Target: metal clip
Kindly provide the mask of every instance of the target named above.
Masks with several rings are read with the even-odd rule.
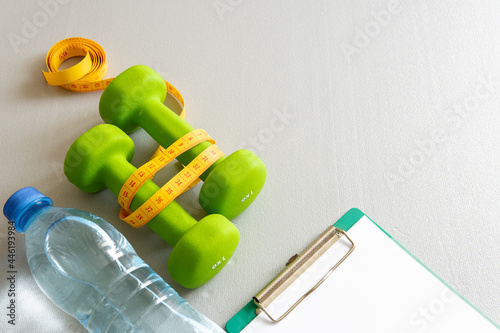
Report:
[[[283,319],[294,309],[309,295],[320,286],[341,263],[352,253],[355,248],[353,241],[349,237],[343,230],[330,226],[304,251],[297,257],[287,263],[287,268],[283,271],[265,288],[260,292],[257,296],[253,297],[254,302],[258,308],[256,311],[258,315],[262,311],[274,322],[278,322]],[[265,309],[268,306],[300,276],[304,272],[336,242],[341,236],[345,236],[351,244],[349,251],[309,290],[303,295],[282,315],[276,319],[271,316]]]

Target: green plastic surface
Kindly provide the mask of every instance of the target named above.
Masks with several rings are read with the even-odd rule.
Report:
[[[99,105],[100,115],[104,121],[115,125],[128,133],[142,127],[163,147],[168,147],[184,135],[194,130],[189,124],[163,104],[166,96],[166,86],[162,77],[149,67],[141,65],[137,65],[126,70],[115,78],[108,86],[102,94]],[[207,212],[221,214],[231,219],[237,216],[251,204],[260,192],[265,182],[266,176],[266,169],[264,163],[254,154],[247,150],[243,150],[226,157],[222,157],[200,176],[204,182],[200,194],[200,203]],[[184,153],[177,158],[183,165],[187,165],[212,143],[203,142]],[[231,159],[223,168],[219,167],[226,159]]]
[[[247,208],[259,194],[265,183],[267,171],[262,161],[251,152],[247,150],[238,150],[224,159],[213,172],[209,174],[200,190],[199,203],[208,213],[219,213],[225,216],[229,219],[233,219]]]
[[[195,288],[208,281],[222,269],[232,255],[239,241],[239,233],[236,227],[222,215],[210,215],[197,223],[180,205],[173,201],[151,220],[147,225],[165,240],[174,247],[168,265],[169,271],[176,282],[188,288]],[[114,125],[103,124],[96,126],[79,137],[72,145],[68,151],[64,165],[64,171],[69,181],[84,191],[91,192],[99,191],[107,187],[117,196],[124,183],[136,169],[130,162],[134,151],[134,144],[127,134]],[[131,204],[131,211],[135,210],[160,189],[149,179],[137,192]],[[213,267],[223,256],[226,260]]]
[[[256,313],[257,307],[253,301],[250,301],[226,323],[226,331],[229,333],[240,333],[252,320],[256,318]],[[500,329],[500,327],[489,318],[470,303],[426,266],[405,248],[383,229],[372,220],[370,219],[374,224],[397,244],[407,253],[433,275],[437,278],[459,297],[472,307],[486,319],[496,327]],[[339,219],[334,225],[335,227],[345,231],[347,231],[365,215],[362,211],[356,208],[352,208]]]
[[[171,275],[184,282],[183,286],[189,288],[194,288],[203,284],[217,274],[224,266],[230,258],[236,248],[240,238],[239,230],[228,220],[223,215],[213,214],[207,216],[201,220],[193,227],[191,231],[182,237],[172,251],[168,263],[168,269]],[[188,271],[182,268],[187,265],[194,268]]]

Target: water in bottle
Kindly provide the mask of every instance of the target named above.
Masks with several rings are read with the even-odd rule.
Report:
[[[51,300],[66,312],[77,318],[89,332],[224,332],[220,327],[195,310],[139,257],[128,241],[111,225],[103,219],[89,213],[74,209],[53,207],[52,200],[34,188],[28,187],[18,191],[9,198],[4,207],[4,215],[14,223],[17,231],[25,234],[26,252],[31,271],[38,285]]]

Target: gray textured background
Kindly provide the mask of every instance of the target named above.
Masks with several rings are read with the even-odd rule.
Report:
[[[498,128],[500,121],[500,5],[495,1],[348,1],[252,1],[234,0],[133,2],[129,1],[69,1],[43,9],[44,2],[5,1],[0,15],[2,79],[0,85],[1,115],[2,187],[0,203],[21,186],[34,186],[52,198],[56,205],[86,210],[107,219],[129,239],[139,254],[192,305],[222,325],[281,269],[288,258],[305,247],[316,235],[352,207],[359,207],[447,282],[491,318],[500,324],[500,242],[500,199],[500,135]],[[93,195],[83,193],[64,178],[61,168],[67,148],[82,132],[102,122],[97,111],[100,92],[76,94],[46,84],[40,72],[48,49],[59,40],[76,36],[93,39],[105,48],[110,64],[108,78],[135,64],[150,65],[181,91],[187,103],[187,120],[196,128],[206,128],[226,155],[241,147],[250,148],[266,162],[269,180],[255,203],[234,221],[243,236],[232,260],[216,278],[197,290],[187,290],[172,282],[165,267],[171,248],[149,229],[133,230],[118,219],[119,207],[109,190]],[[78,322],[60,311],[38,289],[28,269],[24,251],[24,236],[17,236],[17,324],[13,330],[1,311],[0,331],[39,332],[85,331]],[[131,135],[137,145],[133,163],[140,166],[156,148],[154,141],[142,130]],[[199,186],[178,201],[197,218],[204,216],[196,200]],[[6,220],[0,231],[0,268],[6,272]],[[0,308],[7,306],[7,285],[2,273],[0,285]],[[173,167],[157,176],[158,184],[167,180],[178,168]],[[34,31],[23,30],[27,22],[39,24]],[[11,42],[16,35],[23,43]]]

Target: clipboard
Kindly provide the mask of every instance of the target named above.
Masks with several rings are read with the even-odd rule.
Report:
[[[499,332],[500,327],[477,309],[443,281],[379,226],[358,209],[353,208],[332,226],[328,227],[314,242],[299,255],[295,255],[288,261],[285,269],[267,286],[226,323],[227,333],[280,332],[386,332],[403,333],[426,332]]]

